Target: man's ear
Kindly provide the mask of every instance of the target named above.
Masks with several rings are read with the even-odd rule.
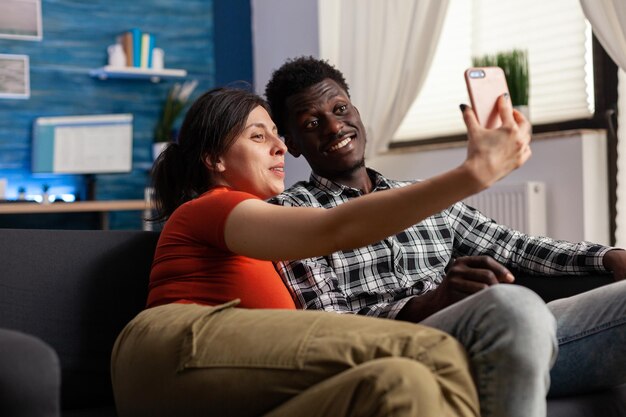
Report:
[[[218,158],[218,160],[215,164],[211,161],[211,157],[212,156],[208,155],[204,158],[204,164],[207,168],[209,170],[217,173],[225,171],[225,167],[223,162],[221,158]]]
[[[284,135],[285,143],[287,147],[290,154],[297,158],[301,155],[301,153],[297,144],[295,140],[289,135]]]

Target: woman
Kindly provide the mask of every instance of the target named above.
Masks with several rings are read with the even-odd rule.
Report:
[[[256,95],[236,89],[215,89],[199,97],[185,116],[177,144],[170,145],[156,162],[153,177],[159,219],[167,219],[156,250],[151,276],[148,309],[138,315],[118,337],[112,356],[112,378],[119,416],[201,415],[236,416],[478,416],[478,403],[463,351],[454,340],[439,331],[414,324],[321,312],[295,311],[291,298],[269,260],[311,257],[361,246],[387,237],[488,186],[524,162],[529,156],[527,122],[512,112],[509,101],[501,98],[498,105],[505,125],[497,131],[480,129],[471,111],[463,111],[470,135],[467,160],[456,169],[418,184],[365,196],[329,210],[272,206],[263,200],[283,191],[285,146],[278,136],[264,101]]]

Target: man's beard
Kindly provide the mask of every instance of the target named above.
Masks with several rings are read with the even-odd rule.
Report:
[[[361,168],[365,167],[365,159],[364,157],[353,166],[352,171],[353,172]]]
[[[355,172],[364,167],[365,167],[365,159],[364,157],[358,161],[353,165],[338,173],[338,177],[339,176],[345,177],[350,176]]]

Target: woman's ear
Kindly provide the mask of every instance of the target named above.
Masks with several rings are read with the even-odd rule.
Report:
[[[204,164],[210,172],[211,171],[217,173],[225,171],[225,167],[223,162],[221,158],[218,158],[217,162],[215,163],[211,160],[211,156],[207,155],[204,159]]]
[[[301,153],[297,144],[295,140],[289,135],[284,135],[285,144],[287,147],[290,154],[297,158],[301,155]]]

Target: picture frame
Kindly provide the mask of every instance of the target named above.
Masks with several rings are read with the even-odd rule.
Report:
[[[42,22],[41,0],[2,0],[0,3],[0,39],[9,39],[33,41],[41,41],[43,37]]]
[[[29,57],[26,55],[0,54],[0,99],[26,99],[30,97]]]

